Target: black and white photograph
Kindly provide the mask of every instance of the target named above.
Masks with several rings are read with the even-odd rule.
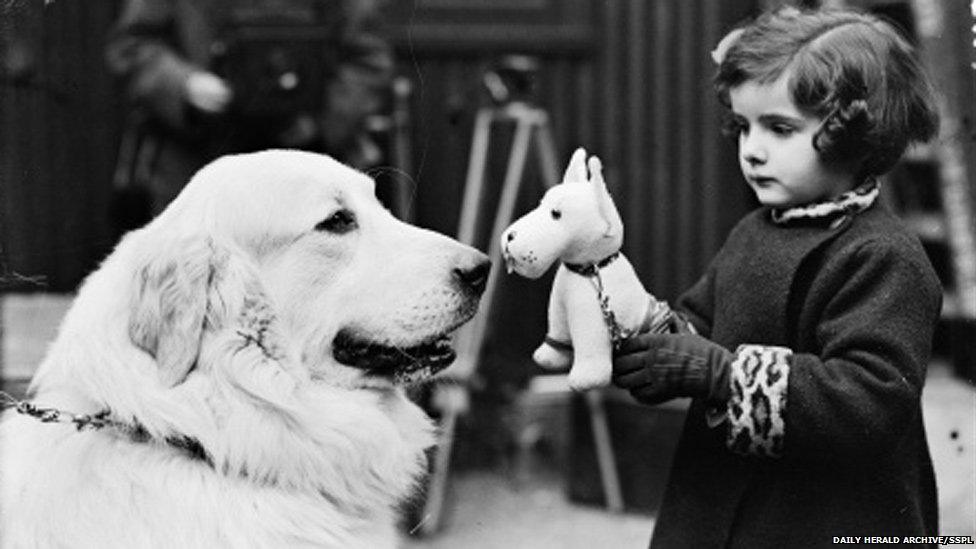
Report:
[[[976,0],[0,0],[0,549],[108,548],[549,549],[769,549],[847,546],[976,547]]]

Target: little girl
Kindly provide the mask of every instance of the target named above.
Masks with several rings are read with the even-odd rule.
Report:
[[[676,397],[693,397],[651,545],[665,548],[816,547],[832,545],[838,537],[937,535],[937,491],[919,403],[941,300],[941,286],[918,240],[878,200],[877,177],[890,170],[910,143],[932,139],[939,125],[931,90],[908,44],[892,27],[872,16],[851,12],[802,12],[789,8],[767,14],[726,38],[714,54],[720,64],[715,81],[719,99],[729,108],[743,175],[762,206],[741,220],[699,281],[678,300],[672,314],[673,334],[644,334],[628,340],[614,358],[614,383],[649,405]]]

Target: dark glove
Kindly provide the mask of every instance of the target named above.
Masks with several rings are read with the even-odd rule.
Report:
[[[722,347],[696,334],[661,334],[645,333],[627,339],[614,354],[612,380],[614,384],[629,391],[636,400],[646,404],[658,404],[676,397],[704,397],[710,406],[724,406],[729,397],[729,369],[734,355]]]

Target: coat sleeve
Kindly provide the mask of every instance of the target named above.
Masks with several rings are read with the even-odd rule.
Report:
[[[109,37],[106,49],[106,60],[110,71],[121,78],[127,99],[134,105],[145,109],[156,118],[171,127],[180,129],[184,127],[186,106],[184,88],[186,80],[193,71],[201,70],[182,56],[175,45],[177,24],[174,0],[129,0],[125,5],[121,14]]]
[[[393,70],[393,59],[392,50],[382,33],[382,0],[371,0],[356,2],[347,0],[343,27],[340,31],[339,49],[337,60],[336,78],[327,88],[326,109],[322,117],[321,129],[326,150],[340,155],[354,149],[356,136],[361,132],[364,119],[379,110],[388,91]]]
[[[821,461],[829,463],[867,462],[892,451],[917,418],[933,332],[941,304],[941,288],[935,274],[920,250],[914,255],[883,241],[868,241],[820,274],[812,291],[827,297],[814,332],[819,353],[795,353],[788,349],[747,345],[740,347],[732,364],[732,397],[729,403],[730,434],[727,445],[738,453]]]

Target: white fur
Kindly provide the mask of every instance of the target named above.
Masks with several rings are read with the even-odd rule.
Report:
[[[640,329],[648,312],[649,298],[629,261],[622,254],[614,261],[600,270],[599,283],[596,278],[583,276],[567,269],[565,264],[592,265],[620,250],[623,237],[623,225],[603,180],[601,163],[597,157],[586,158],[586,151],[580,147],[572,156],[562,183],[548,190],[538,207],[513,223],[502,235],[502,252],[509,269],[529,278],[538,278],[557,260],[561,261],[555,276],[550,296],[548,315],[548,338],[572,344],[572,354],[544,343],[533,353],[533,359],[543,367],[560,368],[572,364],[568,381],[574,391],[609,385],[611,374],[611,339],[599,302],[598,284],[602,284],[602,295],[606,298],[618,324],[624,331],[635,332]]]
[[[445,237],[396,221],[375,199],[371,179],[326,157],[292,150],[222,158],[199,172],[169,208],[145,228],[130,233],[80,290],[32,384],[33,402],[78,413],[111,409],[114,421],[139,422],[157,441],[173,435],[197,438],[213,460],[212,466],[162,442],[138,441],[115,428],[80,431],[66,424],[47,424],[8,412],[0,430],[0,543],[4,547],[343,547],[383,548],[397,545],[397,505],[410,496],[426,466],[424,450],[434,443],[431,421],[387,378],[366,377],[362,370],[341,365],[332,358],[332,339],[339,329],[353,327],[381,342],[406,347],[454,329],[475,313],[478,295],[458,290],[455,270],[485,261],[484,255]],[[354,214],[357,227],[341,235],[314,228],[339,208]]]

